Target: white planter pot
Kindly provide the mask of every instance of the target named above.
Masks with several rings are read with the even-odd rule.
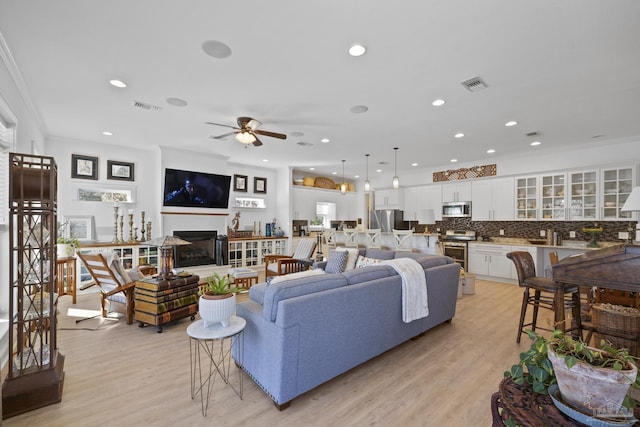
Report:
[[[69,244],[62,244],[58,243],[57,245],[56,243],[57,257],[60,258],[64,258],[73,256],[75,252],[75,249],[73,245]]]
[[[637,373],[637,367],[632,364],[632,369],[619,371],[609,368],[601,368],[590,365],[584,362],[579,362],[570,369],[568,369],[563,357],[558,356],[549,349],[548,356],[553,366],[559,389],[563,399],[570,404],[578,408],[583,408],[589,411],[596,411],[606,408],[616,407],[620,408],[630,386],[635,380]]]
[[[202,295],[199,300],[199,313],[204,322],[204,326],[208,327],[220,324],[224,327],[228,327],[230,318],[235,313],[235,305],[236,301],[235,294],[228,294],[231,296],[216,296]]]

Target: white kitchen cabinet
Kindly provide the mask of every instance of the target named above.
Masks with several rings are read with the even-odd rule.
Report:
[[[579,171],[569,173],[569,198],[568,203],[569,213],[568,220],[598,220],[598,208],[597,204],[598,198],[598,172],[595,170]]]
[[[469,272],[485,276],[490,276],[498,278],[512,279],[512,261],[505,256],[513,249],[510,245],[483,244],[481,243],[469,243],[468,248],[468,260],[469,264],[468,268]]]
[[[442,202],[472,201],[472,186],[471,182],[452,182],[448,183],[442,183]]]
[[[540,204],[542,216],[540,217],[545,220],[566,220],[566,209],[567,191],[566,184],[567,178],[566,173],[556,173],[558,174],[544,175],[541,178],[541,197]]]
[[[515,208],[516,214],[516,220],[534,220],[538,219],[538,214],[537,210],[538,202],[538,177],[532,176],[534,177],[516,177],[516,204]]]
[[[623,206],[627,199],[636,182],[636,168],[632,166],[627,167],[613,168],[601,170],[601,195],[600,200],[601,212],[600,219],[605,220],[628,220],[632,218],[632,212],[620,212],[620,208]]]
[[[384,209],[402,209],[402,189],[398,189],[396,190],[379,190],[374,192],[375,198],[375,210]]]
[[[514,188],[514,178],[497,178],[477,181],[472,183],[472,217],[474,221],[510,221],[514,219],[514,207],[515,203]]]

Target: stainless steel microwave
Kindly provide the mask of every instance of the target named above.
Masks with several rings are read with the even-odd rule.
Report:
[[[443,202],[442,209],[442,218],[463,217],[471,217],[471,204],[470,200],[465,202]]]

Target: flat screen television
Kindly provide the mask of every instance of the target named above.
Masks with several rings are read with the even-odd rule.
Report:
[[[163,201],[164,206],[194,207],[209,208],[227,209],[229,200],[231,177],[226,175],[222,175],[166,168],[165,171]]]

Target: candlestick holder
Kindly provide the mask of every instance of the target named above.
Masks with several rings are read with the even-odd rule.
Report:
[[[152,224],[151,221],[148,221],[147,224],[147,236],[146,240],[148,241],[151,240],[152,233],[151,232],[152,228]]]
[[[118,242],[118,222],[119,210],[118,206],[114,206],[114,233],[113,242],[116,243]]]
[[[134,242],[133,235],[133,214],[131,213],[129,214],[128,215],[129,219],[128,224],[129,222],[129,242]]]
[[[133,230],[133,241],[137,242],[138,240],[137,233],[138,227],[135,227],[134,225]]]
[[[124,220],[124,216],[122,215],[120,215],[120,229],[119,234],[120,232],[119,241],[120,242],[124,242],[123,232]]]
[[[145,211],[142,211],[141,214],[141,229],[140,227],[141,235],[141,240],[144,240],[145,238]]]

